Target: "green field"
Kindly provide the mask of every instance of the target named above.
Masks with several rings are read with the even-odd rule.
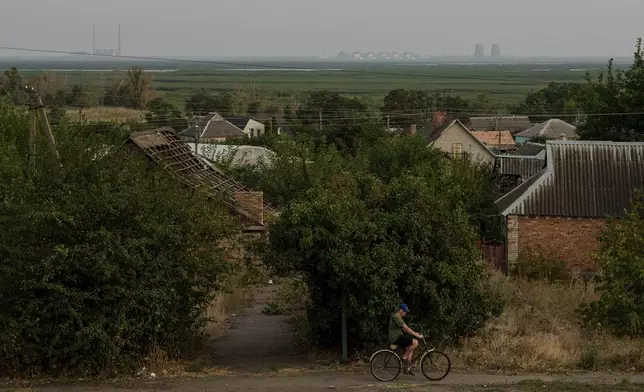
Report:
[[[214,92],[242,89],[269,92],[277,97],[288,97],[314,90],[326,89],[361,98],[371,106],[378,107],[387,92],[397,88],[445,91],[471,99],[482,93],[487,93],[490,100],[500,108],[519,103],[529,91],[541,88],[551,82],[583,82],[586,70],[594,73],[606,67],[600,63],[504,64],[489,64],[369,63],[328,61],[324,62],[258,62],[239,64],[209,62],[125,61],[92,61],[33,60],[29,61],[0,61],[0,69],[16,66],[25,74],[30,76],[47,71],[54,71],[66,77],[68,83],[88,84],[98,94],[102,86],[132,66],[141,66],[154,74],[153,88],[171,102],[181,107],[186,97],[199,88],[205,88]]]

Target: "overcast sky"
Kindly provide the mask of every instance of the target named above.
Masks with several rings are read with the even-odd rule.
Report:
[[[0,45],[73,51],[92,50],[92,24],[97,24],[97,47],[116,47],[116,23],[122,26],[122,53],[129,55],[196,56],[334,55],[340,51],[408,51],[423,54],[473,54],[474,43],[483,43],[488,54],[492,43],[500,43],[504,55],[595,56],[631,56],[636,38],[644,35],[644,0],[301,0],[4,0],[0,21]]]

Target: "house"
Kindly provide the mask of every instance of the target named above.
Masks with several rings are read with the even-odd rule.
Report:
[[[630,200],[635,190],[644,186],[644,143],[630,143],[578,141],[546,141],[546,168],[495,202],[504,223],[507,239],[507,260],[510,265],[516,262],[520,255],[543,255],[563,260],[573,269],[584,270],[596,268],[591,256],[599,247],[598,237],[605,224],[605,217],[621,217],[630,205]]]
[[[243,130],[229,122],[217,113],[213,113],[209,119],[199,121],[197,124],[191,126],[179,133],[180,138],[185,141],[195,142],[197,140],[201,143],[208,143],[221,142],[231,138],[241,138],[246,136]]]
[[[505,130],[506,131],[475,131],[471,133],[480,140],[491,150],[497,153],[505,153],[513,151],[517,149],[517,146],[512,135],[509,131]]]
[[[453,157],[467,157],[476,162],[487,164],[493,164],[495,160],[495,155],[482,141],[475,137],[465,125],[457,119],[453,120],[449,120],[443,113],[437,113],[434,117],[432,124],[421,128],[418,132],[424,136],[429,142],[433,146],[445,152]]]
[[[260,136],[265,134],[265,124],[253,118],[249,117],[236,117],[228,116],[224,118],[224,119],[235,126],[243,132],[247,136],[251,138]]]
[[[524,143],[515,150],[510,154],[521,156],[533,156],[540,157],[545,159],[545,144],[531,142]]]
[[[267,229],[265,215],[277,213],[275,209],[269,204],[264,201],[262,192],[255,192],[234,180],[211,164],[195,155],[187,144],[176,134],[172,128],[167,127],[158,129],[132,133],[120,150],[145,154],[151,162],[162,167],[189,187],[205,189],[210,197],[218,199],[228,211],[242,225],[244,233],[264,233]]]
[[[256,165],[261,161],[270,165],[274,153],[272,151],[260,146],[240,145],[203,144],[198,144],[199,154],[201,157],[211,161],[215,161],[220,158],[226,159],[230,159],[231,166],[242,166],[247,164]],[[194,154],[196,147],[196,143],[186,143]]]
[[[539,124],[538,124],[515,135],[516,143],[521,144],[530,141],[535,138],[542,137],[548,139],[575,140],[579,138],[576,132],[576,127],[560,119],[551,119]]]
[[[470,117],[470,123],[473,129],[477,131],[486,131],[500,129],[509,131],[513,135],[529,128],[533,125],[528,116],[502,116],[496,117],[493,116],[489,117]]]

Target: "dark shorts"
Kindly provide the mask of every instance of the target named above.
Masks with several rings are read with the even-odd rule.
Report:
[[[402,348],[406,348],[412,345],[413,343],[413,339],[414,339],[411,335],[407,334],[405,334],[401,336],[393,343]]]

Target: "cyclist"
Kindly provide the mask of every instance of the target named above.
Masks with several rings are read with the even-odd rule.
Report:
[[[398,346],[405,350],[402,360],[405,367],[403,371],[404,374],[414,375],[412,368],[412,363],[413,353],[423,336],[417,333],[407,326],[403,319],[409,312],[409,308],[405,303],[401,304],[396,312],[392,314],[389,323],[389,342]]]

